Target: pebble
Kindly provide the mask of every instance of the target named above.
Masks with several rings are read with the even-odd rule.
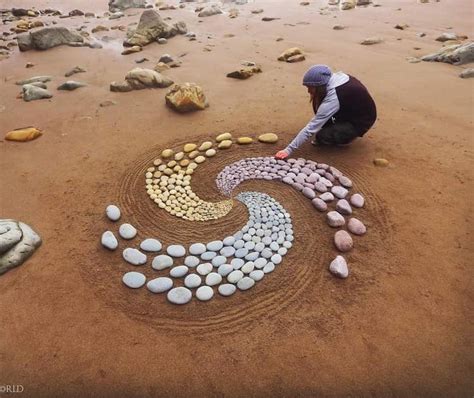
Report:
[[[248,249],[244,248],[237,249],[234,255],[236,258],[240,258],[245,257],[248,253]]]
[[[125,248],[122,254],[124,259],[129,263],[133,265],[142,265],[146,263],[147,261],[147,256],[139,251],[139,250],[132,248]]]
[[[330,202],[334,200],[334,196],[331,192],[327,192],[320,195],[319,194],[319,198],[325,202]]]
[[[199,146],[198,150],[201,151],[206,151],[213,147],[213,143],[210,141],[205,141]]]
[[[323,182],[319,181],[314,184],[314,187],[317,191],[322,193],[327,192],[328,188]]]
[[[338,178],[341,185],[347,188],[351,188],[353,184],[352,185],[352,181],[347,177],[345,176],[341,176]]]
[[[196,292],[196,297],[201,301],[207,301],[211,299],[213,297],[214,293],[213,289],[211,287],[207,286],[202,286],[198,288]]]
[[[366,232],[366,227],[361,221],[356,218],[351,218],[348,223],[347,228],[350,232],[356,235],[364,235]]]
[[[260,269],[264,267],[267,263],[268,262],[267,259],[263,258],[257,258],[259,259],[255,260],[254,264],[257,269]]]
[[[202,260],[206,261],[210,261],[211,260],[218,255],[216,254],[218,253],[211,251],[206,251],[200,256]]]
[[[236,271],[233,271],[227,275],[227,281],[234,284],[244,277],[244,273],[243,272],[239,270],[234,270]]]
[[[101,240],[102,245],[106,248],[110,250],[115,250],[118,246],[118,241],[114,234],[110,231],[107,231],[103,233]]]
[[[339,255],[330,263],[329,270],[332,274],[340,278],[344,279],[348,277],[349,273],[349,272],[346,261],[342,256]]]
[[[195,274],[190,274],[189,276],[188,274],[184,280],[184,285],[189,288],[194,288],[198,287],[201,283],[202,282],[201,277]]]
[[[224,277],[228,275],[229,274],[234,271],[233,266],[229,264],[223,264],[219,266],[218,271],[219,274]]]
[[[188,153],[194,151],[197,147],[197,145],[193,143],[188,143],[186,144],[185,144],[183,148],[184,152]]]
[[[352,209],[348,201],[344,199],[341,199],[337,201],[336,206],[336,210],[340,213],[344,215],[351,215],[352,213]]]
[[[198,156],[193,160],[198,164],[201,164],[202,163],[206,160],[205,156],[200,155]]]
[[[231,140],[232,136],[230,133],[222,133],[216,137],[216,142],[220,142],[226,140]]]
[[[243,265],[240,270],[245,274],[248,274],[254,270],[255,266],[253,261],[249,261]]]
[[[197,266],[200,262],[200,260],[198,257],[192,256],[187,256],[184,261],[184,264],[189,267],[193,268]]]
[[[134,289],[142,287],[145,283],[146,281],[146,277],[142,273],[136,272],[128,272],[123,276],[122,280],[125,285],[130,288],[134,288]]]
[[[219,274],[215,272],[210,272],[206,277],[206,284],[209,286],[213,286],[219,284],[222,280],[222,276]]]
[[[249,275],[249,277],[256,281],[256,282],[262,280],[264,276],[264,272],[261,270],[253,270]]]
[[[193,255],[199,255],[203,254],[206,250],[206,246],[202,243],[194,243],[196,244],[192,244],[189,248],[189,253]]]
[[[133,239],[137,234],[137,230],[131,224],[125,223],[121,225],[119,229],[119,235],[124,239],[128,239],[126,240]]]
[[[239,258],[234,258],[231,262],[231,264],[235,270],[239,269],[244,265],[245,261],[243,259]]]
[[[121,215],[120,209],[115,205],[108,205],[106,208],[106,214],[108,218],[112,221],[116,221],[120,219]]]
[[[339,213],[335,211],[329,211],[326,216],[328,225],[335,228],[343,226],[345,224],[345,220],[343,216]]]
[[[225,263],[226,263],[227,259],[225,256],[217,256],[213,258],[211,262],[214,267],[218,267]]]
[[[218,148],[221,149],[227,149],[231,147],[232,143],[232,141],[230,140],[223,140],[218,144]]]
[[[212,149],[208,149],[205,153],[205,154],[207,157],[211,157],[215,156],[217,152],[216,151],[215,149],[211,148]]]
[[[196,269],[199,274],[204,276],[209,274],[213,269],[213,267],[211,263],[203,263],[199,265],[198,265]]]
[[[313,206],[318,210],[322,212],[325,212],[328,208],[326,202],[319,198],[314,198],[312,201]]]
[[[279,254],[274,254],[270,259],[273,264],[276,265],[280,264],[282,261],[282,256]]]
[[[180,304],[185,304],[189,302],[192,298],[192,292],[188,288],[182,287],[178,287],[170,290],[167,295],[167,299],[172,303],[182,305]]]
[[[237,286],[239,289],[240,290],[244,291],[249,289],[254,286],[255,282],[255,280],[249,277],[244,277],[237,282]]]
[[[222,296],[226,296],[224,297],[230,296],[235,293],[236,290],[236,286],[232,284],[223,284],[218,287],[218,291]]]
[[[232,236],[228,236],[230,237],[226,237],[223,241],[223,244],[226,246],[231,246],[235,243],[236,239]]]
[[[223,242],[219,240],[214,241],[210,242],[206,245],[208,251],[214,251],[216,252],[222,249],[223,245]]]
[[[160,241],[156,239],[149,238],[141,242],[140,247],[142,250],[150,252],[157,252],[161,250],[162,249],[162,245]]]
[[[342,252],[346,252],[350,251],[353,247],[353,241],[351,237],[348,232],[343,230],[338,230],[340,231],[337,231],[334,237],[334,242],[337,249]]]
[[[183,265],[179,266],[177,266],[172,268],[170,272],[170,276],[176,278],[178,278],[182,277],[188,273],[189,269],[187,266]]]
[[[251,137],[240,137],[238,138],[237,139],[237,143],[241,145],[245,145],[250,144],[254,141],[253,140]]]
[[[356,193],[351,196],[350,201],[351,205],[358,208],[362,208],[364,205],[365,201],[363,196],[359,194]]]
[[[172,288],[173,284],[173,280],[171,278],[165,277],[158,277],[148,282],[147,285],[148,290],[152,292],[153,293],[161,293],[167,291]]]
[[[163,158],[168,158],[174,155],[174,151],[170,149],[166,149],[162,151],[161,156]]]
[[[316,194],[313,189],[306,187],[304,188],[303,188],[302,192],[304,196],[310,199],[314,199],[316,195]]]
[[[331,190],[331,191],[336,197],[340,199],[344,199],[347,195],[348,194],[348,190],[345,188],[341,186],[333,186]]]
[[[220,254],[226,257],[230,257],[234,255],[236,250],[231,246],[225,246],[227,247],[223,247],[220,251]]]
[[[156,270],[162,270],[171,267],[173,264],[173,260],[170,256],[166,255],[159,255],[154,258],[152,262],[152,268]]]
[[[167,254],[173,257],[183,257],[186,253],[186,249],[181,245],[171,245],[167,247]]]
[[[269,262],[270,263],[267,263],[263,269],[263,271],[265,274],[273,272],[275,268],[275,265],[273,263]]]
[[[272,133],[267,133],[259,136],[258,139],[260,142],[267,143],[275,143],[278,141],[278,137],[276,134]]]

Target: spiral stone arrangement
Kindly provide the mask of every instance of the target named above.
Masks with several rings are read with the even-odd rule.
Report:
[[[137,289],[145,286],[152,293],[167,293],[167,299],[173,304],[185,304],[192,300],[193,294],[199,301],[207,301],[213,298],[216,291],[222,296],[232,296],[237,290],[244,291],[249,290],[267,274],[273,272],[293,245],[294,237],[291,215],[276,200],[267,194],[259,192],[241,192],[234,198],[247,206],[248,222],[232,235],[210,242],[198,242],[186,247],[180,244],[171,244],[164,249],[160,239],[148,238],[140,243],[139,248],[127,247],[122,252],[123,260],[134,266],[143,266],[150,261],[152,269],[157,272],[157,277],[148,281],[144,273],[132,271],[124,274],[122,280],[129,288]],[[147,194],[158,206],[174,216],[191,221],[202,222],[226,216],[234,205],[232,194],[242,181],[258,179],[283,183],[300,192],[311,201],[315,209],[321,212],[327,212],[326,219],[329,226],[338,229],[334,236],[335,248],[343,254],[353,249],[352,235],[364,235],[367,227],[359,220],[351,216],[356,209],[364,206],[364,197],[357,193],[348,196],[353,182],[337,169],[326,164],[304,159],[277,160],[271,157],[245,158],[228,165],[217,175],[216,184],[220,193],[229,199],[211,203],[200,198],[192,191],[191,182],[194,171],[209,158],[215,156],[218,150],[231,148],[233,142],[230,134],[222,134],[216,138],[217,149],[213,148],[214,143],[207,141],[199,145],[191,143],[187,144],[180,150],[165,149],[146,170],[145,179]],[[345,278],[350,274],[345,258],[339,255],[330,263],[329,271],[338,277]],[[137,236],[137,229],[133,226],[123,222],[119,229],[119,237],[129,242]],[[119,241],[112,231],[106,231],[102,236],[102,245],[110,250],[118,249]],[[114,222],[121,218],[120,209],[114,205],[109,205],[106,210],[107,217]],[[336,210],[327,211],[332,203]]]

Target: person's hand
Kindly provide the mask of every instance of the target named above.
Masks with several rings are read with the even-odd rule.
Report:
[[[285,151],[287,150],[282,150],[280,151],[275,154],[275,158],[280,160],[284,160],[284,159],[288,158],[289,154]]]

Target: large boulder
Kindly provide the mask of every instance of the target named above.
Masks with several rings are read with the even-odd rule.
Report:
[[[164,21],[161,17],[155,10],[150,9],[144,11],[141,16],[138,26],[124,42],[123,46],[135,46],[137,45],[142,47],[160,38],[168,38],[174,36],[185,28],[185,24],[181,23],[179,27],[170,25]]]
[[[25,33],[17,35],[17,40],[20,51],[26,51],[31,49],[44,50],[61,45],[78,44],[80,45],[84,43],[84,38],[78,33],[71,31],[64,27],[54,26],[56,27],[47,27],[35,29]]]
[[[201,87],[193,83],[186,83],[178,85],[178,83],[172,87],[166,95],[166,103],[169,107],[178,112],[183,113],[199,110],[204,110],[208,105],[207,99]]]
[[[474,42],[469,42],[471,43],[459,44],[448,46],[443,48],[439,51],[435,53],[427,55],[421,58],[424,61],[429,61],[450,63],[452,64],[459,65],[467,63],[474,62]]]
[[[122,11],[131,8],[146,8],[146,0],[110,0],[108,4],[109,6],[109,11],[111,12]]]

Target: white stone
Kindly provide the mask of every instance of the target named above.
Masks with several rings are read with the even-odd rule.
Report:
[[[334,195],[330,192],[326,192],[320,195],[319,194],[319,198],[325,202],[330,202],[334,200]]]
[[[223,242],[219,240],[217,240],[215,241],[209,242],[207,245],[207,250],[210,251],[214,251],[216,252],[223,248]]]
[[[263,271],[265,274],[273,272],[275,268],[275,265],[271,262],[269,262],[264,266]]]
[[[244,277],[237,282],[237,286],[239,289],[240,290],[244,291],[249,289],[254,286],[255,282],[255,280],[249,277]]]
[[[236,290],[236,286],[232,284],[223,284],[218,287],[218,291],[222,296],[226,296],[224,297],[230,296],[235,293]]]
[[[194,288],[198,287],[201,283],[202,282],[201,277],[195,274],[189,274],[191,275],[187,275],[184,280],[184,285],[189,288]]]
[[[128,272],[123,276],[122,280],[124,284],[128,287],[133,288],[139,288],[143,286],[144,285],[146,281],[146,277],[142,273],[136,272]]]
[[[347,231],[343,230],[340,230],[335,233],[334,240],[335,245],[338,250],[342,252],[346,252],[350,251],[353,247],[353,242],[352,238]]]
[[[200,286],[196,291],[196,297],[201,301],[207,301],[211,299],[213,297],[214,293],[213,289],[211,287],[207,286]]]
[[[106,214],[108,218],[112,221],[116,221],[120,219],[121,215],[120,209],[115,205],[108,205],[106,209]]]
[[[351,188],[353,184],[352,185],[352,181],[347,177],[345,176],[341,176],[338,178],[341,185],[347,188]]]
[[[232,271],[227,277],[227,281],[234,284],[244,277],[244,273],[243,272],[239,270],[234,270],[236,271]]]
[[[172,303],[177,304],[185,304],[189,302],[192,298],[192,292],[188,288],[182,287],[178,287],[170,290],[167,295],[167,299]]]
[[[350,232],[356,235],[364,235],[366,232],[366,227],[361,221],[356,218],[351,218],[348,223],[347,228]]]
[[[328,225],[335,228],[343,226],[345,224],[345,220],[343,216],[339,213],[335,211],[331,211],[327,213],[327,221]]]
[[[119,235],[124,239],[128,239],[126,240],[132,239],[136,236],[137,232],[137,230],[131,224],[125,223],[121,225],[119,229]]]
[[[244,248],[240,248],[242,249],[238,249],[235,253],[236,254],[234,254],[236,258],[240,258],[245,257],[248,253],[248,249]]]
[[[343,278],[347,278],[349,272],[346,261],[342,256],[338,255],[330,264],[329,269],[331,273],[338,277]]]
[[[365,201],[363,196],[359,194],[355,193],[357,194],[352,195],[350,199],[350,201],[351,205],[358,208],[362,208],[364,205]]]
[[[167,254],[173,257],[183,257],[186,253],[186,249],[181,245],[171,245],[167,247]]]
[[[331,189],[331,191],[336,197],[340,199],[344,199],[347,195],[348,194],[348,190],[345,188],[341,186],[333,186]]]
[[[101,244],[105,247],[110,250],[115,250],[118,246],[118,241],[114,234],[110,231],[107,231],[103,233],[101,240]]]
[[[223,240],[223,244],[226,246],[232,246],[235,242],[236,241],[235,237],[231,236],[228,237],[227,237]]]
[[[328,208],[326,202],[319,198],[314,198],[312,201],[313,206],[319,211],[321,212],[325,212],[327,209]]]
[[[220,250],[220,254],[226,257],[230,257],[234,255],[236,250],[235,249],[234,247],[230,246],[225,246]]]
[[[261,270],[253,270],[249,275],[249,277],[253,279],[255,281],[260,281],[264,276],[264,272]]]
[[[200,262],[200,260],[198,257],[194,256],[187,256],[184,260],[184,264],[189,267],[193,268],[197,266]]]
[[[213,258],[211,262],[214,267],[218,267],[223,264],[226,263],[227,259],[225,256],[217,256]]]
[[[235,270],[239,269],[244,265],[245,261],[243,259],[239,258],[234,258],[233,260],[232,258],[231,264]]]
[[[215,272],[210,272],[206,277],[206,284],[209,286],[213,286],[219,284],[222,280],[222,276],[219,274]]]
[[[152,262],[152,268],[156,270],[162,270],[171,267],[173,264],[173,260],[170,256],[166,255],[159,255],[154,258]]]
[[[199,274],[204,276],[209,274],[213,269],[213,267],[211,263],[203,263],[199,265],[198,265],[196,269]]]
[[[233,266],[229,264],[223,264],[219,266],[218,271],[219,274],[224,277],[231,273],[233,270]]]
[[[271,262],[275,265],[279,265],[282,261],[282,256],[279,254],[275,254],[270,258]]]
[[[183,265],[179,266],[177,266],[172,268],[170,271],[170,276],[175,278],[179,278],[182,277],[188,273],[189,269],[187,266]]]
[[[126,248],[123,252],[122,254],[124,259],[129,263],[133,265],[142,265],[146,263],[147,261],[147,256],[139,251],[139,250],[132,248]]]
[[[248,274],[254,270],[255,266],[254,262],[252,261],[250,261],[246,263],[241,267],[241,270],[244,274]]]
[[[245,260],[249,261],[253,261],[257,259],[258,258],[260,253],[258,252],[252,252],[250,253],[245,256]]]
[[[194,243],[196,244],[192,244],[189,248],[189,253],[193,255],[199,255],[203,254],[206,250],[206,246],[202,243]]]
[[[156,239],[149,238],[141,242],[140,247],[142,250],[150,252],[157,252],[161,250],[162,249],[162,245],[160,241]]]
[[[152,292],[153,293],[161,293],[167,291],[172,288],[173,284],[173,280],[171,278],[165,277],[158,277],[148,282],[147,285],[148,290]]]
[[[254,262],[255,268],[260,269],[262,269],[267,263],[268,262],[267,259],[263,258],[259,258]]]
[[[201,257],[200,255],[201,259],[205,261],[209,261],[213,259],[213,258],[217,256],[217,252],[207,251],[203,253],[202,252]]]

